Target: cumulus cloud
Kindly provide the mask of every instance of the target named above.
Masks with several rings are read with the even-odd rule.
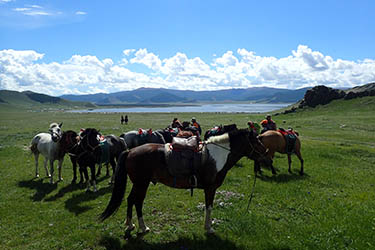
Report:
[[[75,14],[78,15],[86,15],[87,13],[83,11],[76,11]]]
[[[263,86],[287,88],[296,88],[312,86],[322,84],[333,87],[350,87],[375,81],[375,59],[367,59],[360,61],[351,61],[340,59],[335,59],[318,51],[314,51],[306,45],[299,45],[289,56],[281,58],[258,56],[255,52],[242,48],[235,51],[227,51],[223,55],[213,57],[212,62],[206,63],[200,57],[190,58],[185,54],[180,52],[169,58],[162,58],[145,48],[139,49],[127,49],[123,51],[123,57],[119,62],[115,62],[110,58],[100,59],[93,55],[74,55],[68,60],[61,62],[43,63],[44,54],[30,50],[26,51],[4,50],[0,51],[0,88],[14,90],[30,90],[55,95],[68,94],[72,93],[79,94],[103,92],[107,93],[144,87],[159,87],[179,89],[208,90],[231,88],[244,88],[258,86]],[[138,72],[133,70],[132,64],[141,64],[148,68],[149,72]]]

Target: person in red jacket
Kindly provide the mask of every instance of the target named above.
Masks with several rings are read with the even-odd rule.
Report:
[[[197,129],[199,133],[200,136],[202,132],[202,131],[199,123],[197,122],[195,117],[193,117],[191,121],[191,125],[197,128]]]
[[[262,133],[263,133],[268,130],[276,130],[276,123],[271,119],[271,115],[268,114],[265,119],[261,121],[261,125],[263,128],[261,132]]]

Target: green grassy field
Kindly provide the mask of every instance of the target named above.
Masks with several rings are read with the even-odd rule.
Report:
[[[46,131],[50,122],[64,122],[63,130],[91,127],[99,128],[102,133],[119,135],[123,132],[140,128],[165,128],[175,116],[182,120],[189,120],[194,115],[200,123],[204,131],[216,124],[236,123],[240,127],[245,127],[248,120],[261,121],[263,114],[152,114],[129,114],[130,123],[126,126],[120,124],[120,114],[78,114],[62,112],[28,112],[16,109],[0,108],[0,249],[188,249],[375,249],[375,98],[368,97],[346,101],[335,101],[328,105],[273,117],[279,126],[291,127],[299,131],[302,144],[302,154],[305,160],[305,177],[298,176],[299,160],[293,155],[292,174],[287,173],[287,156],[278,154],[275,158],[274,164],[279,172],[274,176],[266,169],[262,178],[257,180],[254,197],[248,212],[246,209],[253,181],[253,163],[244,158],[230,171],[223,185],[219,188],[213,212],[215,236],[206,236],[203,228],[204,214],[203,206],[204,198],[201,190],[196,190],[191,198],[189,190],[172,189],[159,184],[150,186],[144,205],[144,219],[152,231],[143,237],[134,237],[129,240],[123,240],[126,199],[116,215],[99,224],[96,217],[103,211],[109,200],[111,193],[107,177],[99,177],[98,193],[86,193],[84,187],[70,184],[72,177],[72,167],[69,158],[65,157],[63,168],[64,181],[50,185],[42,167],[40,179],[34,179],[34,160],[27,147],[35,134]],[[127,194],[131,189],[128,182]]]

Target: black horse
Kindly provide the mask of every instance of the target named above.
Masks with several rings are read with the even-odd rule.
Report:
[[[236,124],[231,124],[229,125],[222,125],[216,126],[212,128],[205,132],[204,139],[205,140],[212,136],[221,135],[225,133],[229,132],[233,130],[237,130],[237,128]]]
[[[115,175],[115,183],[111,199],[105,211],[101,214],[100,219],[104,220],[114,213],[120,206],[124,196],[128,175],[133,184],[132,189],[127,199],[128,203],[126,226],[127,224],[126,234],[129,234],[135,227],[132,221],[132,208],[135,204],[139,225],[139,229],[140,233],[145,233],[150,230],[145,224],[143,218],[142,209],[147,190],[150,182],[160,182],[170,187],[183,189],[192,188],[191,175],[173,176],[171,172],[172,165],[166,160],[166,156],[170,151],[165,145],[149,143],[124,152],[120,156]],[[208,233],[213,233],[211,218],[211,213],[216,189],[221,186],[227,173],[235,164],[239,160],[244,156],[261,162],[269,166],[272,165],[272,160],[265,156],[266,149],[252,130],[244,129],[239,130],[235,130],[219,136],[215,136],[206,141],[200,154],[202,160],[198,161],[195,186],[196,188],[204,189],[205,195],[206,211],[205,228]]]

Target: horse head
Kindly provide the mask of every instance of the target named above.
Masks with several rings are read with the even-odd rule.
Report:
[[[58,142],[61,138],[62,134],[62,130],[61,129],[62,123],[60,124],[55,123],[51,123],[49,128],[49,132],[51,136],[53,141],[56,142]]]
[[[101,152],[100,149],[100,141],[101,135],[99,131],[94,128],[86,128],[88,129],[81,130],[80,135],[79,143],[82,149],[87,152],[94,155],[97,160],[100,159]]]
[[[235,148],[237,147],[236,151],[249,158],[253,160],[262,162],[263,164],[271,167],[273,162],[272,161],[267,155],[268,150],[262,143],[257,136],[258,135],[252,131],[254,130],[245,129],[241,129],[237,130],[238,129],[230,131],[230,135],[233,137],[237,137],[243,142],[234,144],[233,147],[231,142],[231,148]]]

